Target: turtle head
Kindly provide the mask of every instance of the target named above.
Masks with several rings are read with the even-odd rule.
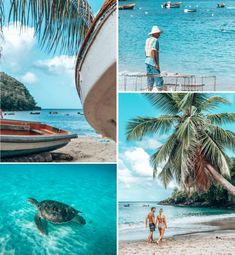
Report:
[[[37,206],[39,203],[36,199],[32,198],[28,198],[27,201],[31,204],[35,206]]]

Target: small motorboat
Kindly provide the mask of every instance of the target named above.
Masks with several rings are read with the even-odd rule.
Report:
[[[180,4],[181,6],[182,2],[175,2],[173,3],[169,1],[164,3],[160,6],[163,8],[169,8],[167,9],[174,8],[180,8]]]
[[[185,14],[186,13],[190,13],[197,12],[197,9],[195,8],[191,9],[184,9]]]
[[[119,10],[133,10],[136,5],[137,4],[127,4],[129,5],[125,5],[119,6]]]
[[[35,112],[30,112],[31,115],[39,115],[40,113],[41,112],[37,112],[33,111]]]
[[[225,8],[225,4],[222,2],[217,4],[217,8]]]
[[[130,207],[130,204],[124,204],[124,207]]]
[[[87,33],[79,52],[76,65],[76,87],[82,103],[84,114],[87,120],[97,133],[101,134],[106,137],[116,140],[116,57],[116,22],[117,0],[106,0],[100,11],[96,16],[90,28]]]
[[[70,140],[77,137],[77,135],[68,132],[48,125],[37,122],[31,122],[14,120],[0,119],[0,157],[2,158],[32,154],[42,152],[51,151],[62,147],[68,144]]]

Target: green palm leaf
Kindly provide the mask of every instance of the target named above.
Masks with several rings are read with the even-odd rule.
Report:
[[[5,14],[9,17],[7,22],[14,22],[16,25],[21,27],[26,26],[33,26],[35,29],[35,33],[38,37],[40,44],[49,51],[55,51],[59,49],[61,53],[76,54],[83,39],[93,20],[93,15],[90,6],[86,0],[12,0],[11,2],[9,15]],[[0,10],[2,5],[0,3]]]
[[[161,93],[147,93],[149,94],[144,94],[151,103],[154,106],[158,109],[160,109],[165,113],[171,114],[175,114],[179,112],[178,102],[180,101],[180,96],[179,94]]]
[[[145,135],[152,134],[157,133],[155,134],[160,134],[169,132],[174,126],[175,124],[179,119],[177,116],[172,116],[164,115],[158,118],[139,117],[130,121],[129,122],[127,126],[127,133],[126,131],[127,136],[127,140],[141,140]]]
[[[235,122],[235,113],[220,113],[216,114],[213,114],[207,115],[207,117],[211,122],[211,123],[219,125],[233,123]]]
[[[213,138],[214,137],[209,134],[205,133],[202,135],[201,142],[202,145],[201,150],[203,155],[204,155],[208,162],[211,162],[214,167],[224,176],[229,178],[230,176],[229,164],[228,163],[227,158],[224,153],[223,148],[218,142],[213,139]]]
[[[213,110],[217,108],[222,104],[229,104],[230,102],[226,99],[222,97],[218,96],[212,96],[208,98],[206,99],[208,100],[206,100],[199,105],[200,111],[208,111]]]

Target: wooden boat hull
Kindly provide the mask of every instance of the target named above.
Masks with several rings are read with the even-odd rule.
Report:
[[[1,158],[9,157],[26,155],[54,150],[62,147],[69,143],[72,138],[76,138],[78,135],[69,133],[63,130],[60,130],[50,126],[36,122],[27,122],[8,120],[1,120],[0,149],[1,149],[0,154]],[[43,134],[42,130],[46,130],[48,132]]]
[[[135,6],[135,4],[131,4],[127,5],[119,6],[119,10],[133,10]]]
[[[115,140],[116,138],[116,1],[109,1],[113,3],[100,14],[88,34],[78,56],[76,68],[76,87],[82,103],[83,104],[84,114],[86,118],[91,125],[98,133]]]

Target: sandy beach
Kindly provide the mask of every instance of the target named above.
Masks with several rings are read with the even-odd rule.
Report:
[[[54,152],[58,152],[68,154],[72,156],[74,162],[116,162],[116,143],[111,140],[106,138],[88,137],[79,137],[77,138],[72,140],[69,144],[64,147]]]
[[[213,221],[205,223],[212,226],[217,226],[219,229],[212,232],[206,232],[190,234],[180,235],[167,238],[159,245],[155,243],[148,244],[146,240],[132,241],[123,241],[119,242],[119,254],[131,255],[135,254],[148,255],[189,255],[233,255],[235,250],[235,218],[231,218],[218,221]],[[157,236],[157,232],[155,232],[155,237]]]
[[[155,243],[150,244],[143,240],[141,241],[121,241],[119,244],[119,255],[131,255],[135,254],[148,255],[185,255],[233,255],[235,250],[235,232],[229,231],[215,231],[217,232],[201,233],[178,236],[170,238],[164,240],[162,244],[158,245]]]

